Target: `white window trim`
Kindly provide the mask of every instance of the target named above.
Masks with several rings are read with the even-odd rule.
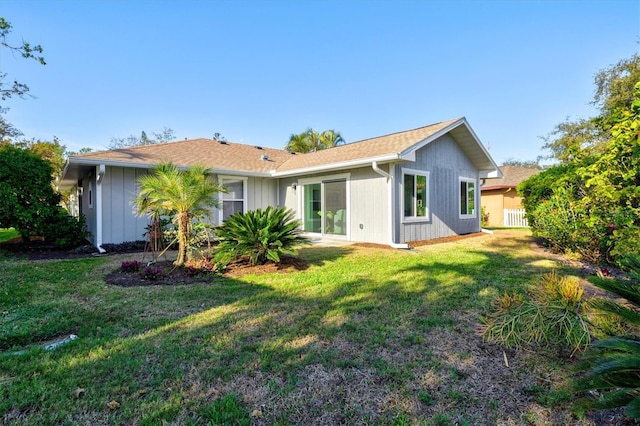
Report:
[[[218,216],[217,221],[218,225],[222,225],[223,221],[223,205],[225,201],[243,201],[242,212],[246,213],[248,209],[248,177],[225,175],[218,175],[218,181],[223,187],[226,181],[243,181],[243,199],[225,199],[223,198],[225,194],[221,192],[219,194],[219,199],[220,207],[218,210]]]
[[[477,218],[477,212],[479,204],[478,201],[478,192],[479,186],[477,180],[472,178],[459,177],[457,188],[458,196],[457,194],[458,202],[458,213],[460,219],[470,219]],[[473,183],[474,185],[474,206],[475,206],[473,214],[465,214],[461,213],[462,203],[461,197],[460,188],[462,182]],[[468,186],[466,193],[468,197]],[[468,198],[467,201],[468,204]]]
[[[405,168],[401,168],[401,197],[399,209],[402,222],[403,223],[429,222],[431,217],[430,200],[429,193],[430,195],[430,177],[428,171]],[[408,174],[416,176],[424,176],[426,179],[426,201],[425,199],[426,209],[425,216],[405,216],[404,211],[405,194],[404,185],[404,178],[405,174]],[[416,210],[417,212],[417,205]]]

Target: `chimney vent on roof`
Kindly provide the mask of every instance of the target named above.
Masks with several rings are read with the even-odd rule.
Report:
[[[261,160],[266,161],[270,160],[269,159],[268,155],[264,154],[262,155],[261,156]]]
[[[255,146],[256,149],[260,150],[264,149],[260,146]]]
[[[222,140],[218,140],[219,145],[220,144],[227,145],[227,142]]]

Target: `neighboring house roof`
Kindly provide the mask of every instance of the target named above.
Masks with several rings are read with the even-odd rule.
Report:
[[[480,189],[483,191],[502,189],[516,188],[518,184],[532,176],[542,172],[538,169],[508,165],[506,166],[501,166],[500,169],[502,173],[502,178],[488,178],[485,183]]]
[[[279,177],[328,170],[342,169],[371,163],[375,161],[381,163],[402,160],[414,160],[416,150],[445,134],[450,133],[477,168],[487,175],[493,173],[497,175],[498,169],[494,162],[464,118],[458,118],[415,129],[343,145],[315,152],[300,154],[293,154],[283,150],[205,139],[197,139],[90,153],[69,158],[65,171],[63,183],[71,184],[90,168],[99,164],[130,167],[149,167],[162,162],[170,161],[184,167],[201,164],[212,169],[216,173],[223,173]]]

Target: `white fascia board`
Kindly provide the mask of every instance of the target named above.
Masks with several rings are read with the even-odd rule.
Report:
[[[364,158],[342,162],[321,165],[281,172],[273,171],[271,176],[279,178],[311,173],[318,172],[322,172],[341,169],[347,169],[362,166],[370,166],[373,161],[375,161],[379,163],[392,161],[400,159],[400,154],[395,153],[383,156]]]
[[[65,168],[65,173],[67,168],[71,163],[81,165],[102,165],[114,167],[149,169],[157,165],[158,164],[129,162],[109,160],[89,159],[76,158],[70,157]],[[237,176],[260,177],[271,177],[275,171],[258,172],[237,170],[219,169],[209,168],[212,174],[221,174]],[[177,166],[181,169],[187,169],[187,166]]]
[[[502,178],[503,174],[502,173],[498,167],[497,166],[495,170],[480,170],[479,177],[482,178]]]

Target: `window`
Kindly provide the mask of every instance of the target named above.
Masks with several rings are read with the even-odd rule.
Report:
[[[221,182],[228,192],[224,193],[221,193],[221,206],[222,208],[220,220],[221,223],[229,217],[236,213],[246,211],[246,184],[247,180],[242,178],[222,178]]]
[[[460,178],[460,213],[461,217],[465,217],[469,218],[476,217],[476,194],[475,190],[476,184],[475,180],[470,179]]]
[[[93,208],[93,187],[91,179],[88,183],[88,208]]]
[[[420,219],[429,217],[428,192],[428,183],[429,173],[406,169],[403,169],[403,176],[404,198],[403,202],[404,214],[404,219]]]

